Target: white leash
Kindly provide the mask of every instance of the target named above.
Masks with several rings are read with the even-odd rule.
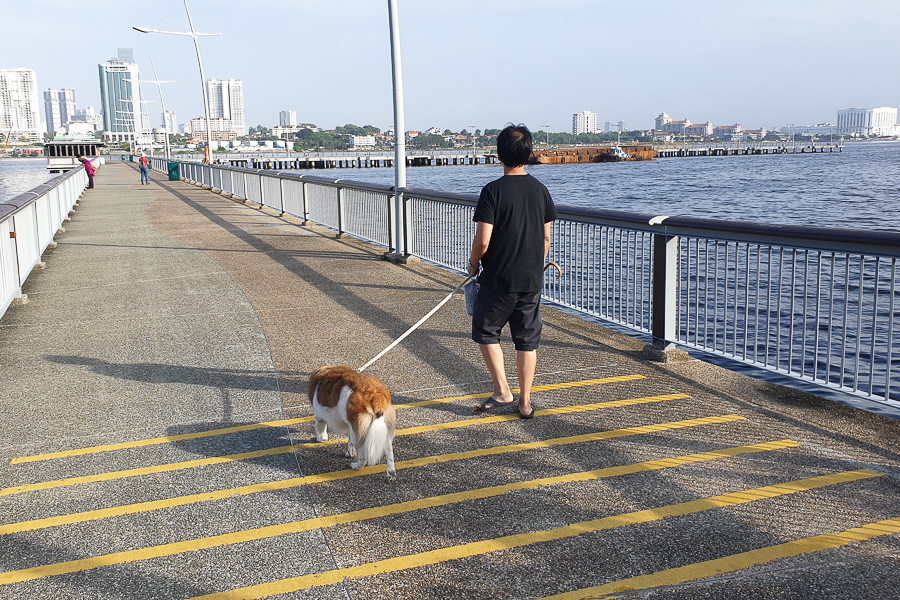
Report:
[[[429,312],[424,316],[415,324],[403,334],[363,366],[358,369],[359,373],[370,366],[392,349],[419,327],[432,316],[444,305],[451,299],[453,295],[461,289],[468,281],[472,279],[472,276],[469,276]]]
[[[416,323],[398,338],[363,366],[357,370],[361,372],[373,364],[407,337],[438,311],[441,307],[447,303],[452,297],[458,291],[474,277],[470,275],[452,291],[439,303]],[[561,277],[562,271],[559,265],[554,262],[550,262],[542,269],[545,271],[552,266],[556,268],[557,272],[557,278]]]

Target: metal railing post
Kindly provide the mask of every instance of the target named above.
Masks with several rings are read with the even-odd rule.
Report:
[[[264,177],[260,172],[258,179],[259,179],[260,209],[264,208],[266,206],[265,197],[265,190],[264,192],[265,187],[263,181]]]
[[[401,197],[403,227],[399,241],[401,245],[396,251],[405,257],[409,256],[412,245],[413,234],[414,236],[412,217],[412,204],[413,200],[401,192]]]
[[[308,203],[307,198],[307,182],[301,182],[301,186],[302,214],[300,215],[302,219],[302,224],[305,225],[308,223],[309,215]]]
[[[399,221],[397,217],[397,208],[399,203],[395,200],[399,196],[399,192],[393,192],[388,201],[388,255],[399,254],[400,250],[396,247],[399,240],[397,232]]]
[[[280,215],[285,215],[285,181],[283,178],[279,178],[280,188]]]
[[[344,187],[338,187],[338,232],[337,237],[340,238],[344,233],[345,225],[344,202]]]
[[[674,349],[676,338],[677,286],[678,256],[680,237],[661,234],[655,234],[653,241],[653,269],[652,300],[653,304],[652,315],[652,326],[653,346],[655,350],[664,352]]]

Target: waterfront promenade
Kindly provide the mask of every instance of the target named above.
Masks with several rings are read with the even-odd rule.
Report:
[[[900,568],[900,452],[896,449],[900,422],[744,377],[698,361],[662,365],[641,359],[641,342],[555,310],[545,310],[545,341],[539,356],[535,420],[521,421],[512,413],[473,414],[471,407],[491,389],[459,297],[368,370],[386,383],[398,408],[397,482],[385,482],[383,464],[358,473],[347,469],[343,440],[316,445],[306,393],[307,374],[323,364],[362,365],[420,318],[462,278],[424,264],[395,265],[381,260],[379,249],[194,186],[152,174],[153,185],[143,187],[132,164],[104,165],[45,259],[47,269],[33,273],[24,287],[30,303],[9,309],[0,324],[0,598],[548,598],[835,598],[880,599],[893,597]],[[515,370],[507,340],[508,372]]]

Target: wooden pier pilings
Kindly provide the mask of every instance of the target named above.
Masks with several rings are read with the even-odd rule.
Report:
[[[348,154],[332,156],[256,157],[226,158],[223,162],[228,162],[231,166],[265,170],[353,169],[372,168],[394,168],[394,154]],[[744,156],[778,154],[815,154],[837,152],[842,152],[843,144],[772,145],[766,144],[753,145],[749,144],[734,146],[655,146],[658,158],[724,156]],[[407,155],[407,167],[448,166],[498,164],[499,160],[495,154]]]
[[[830,152],[842,152],[843,144],[834,144],[814,145],[810,144],[803,146],[776,146],[762,145],[705,147],[695,146],[678,147],[674,146],[662,147],[657,148],[658,158],[680,157],[725,156],[742,156],[772,154],[812,154]]]
[[[236,167],[270,170],[338,169],[361,168],[394,168],[394,155],[360,156],[311,157],[305,156],[289,158],[276,158],[254,157],[231,159],[226,159],[230,165]],[[454,155],[408,156],[406,160],[408,167],[498,164],[498,158],[494,155],[487,154],[483,155]]]

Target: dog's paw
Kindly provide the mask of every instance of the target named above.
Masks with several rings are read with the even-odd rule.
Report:
[[[354,462],[350,464],[350,467],[354,470],[360,470],[360,465],[358,462]]]
[[[396,471],[394,470],[390,470],[392,471],[387,471],[386,474],[388,482],[393,483],[397,482],[396,481]]]
[[[318,435],[316,437],[316,441],[319,442],[324,442],[329,440],[327,433],[322,433],[324,434]]]

